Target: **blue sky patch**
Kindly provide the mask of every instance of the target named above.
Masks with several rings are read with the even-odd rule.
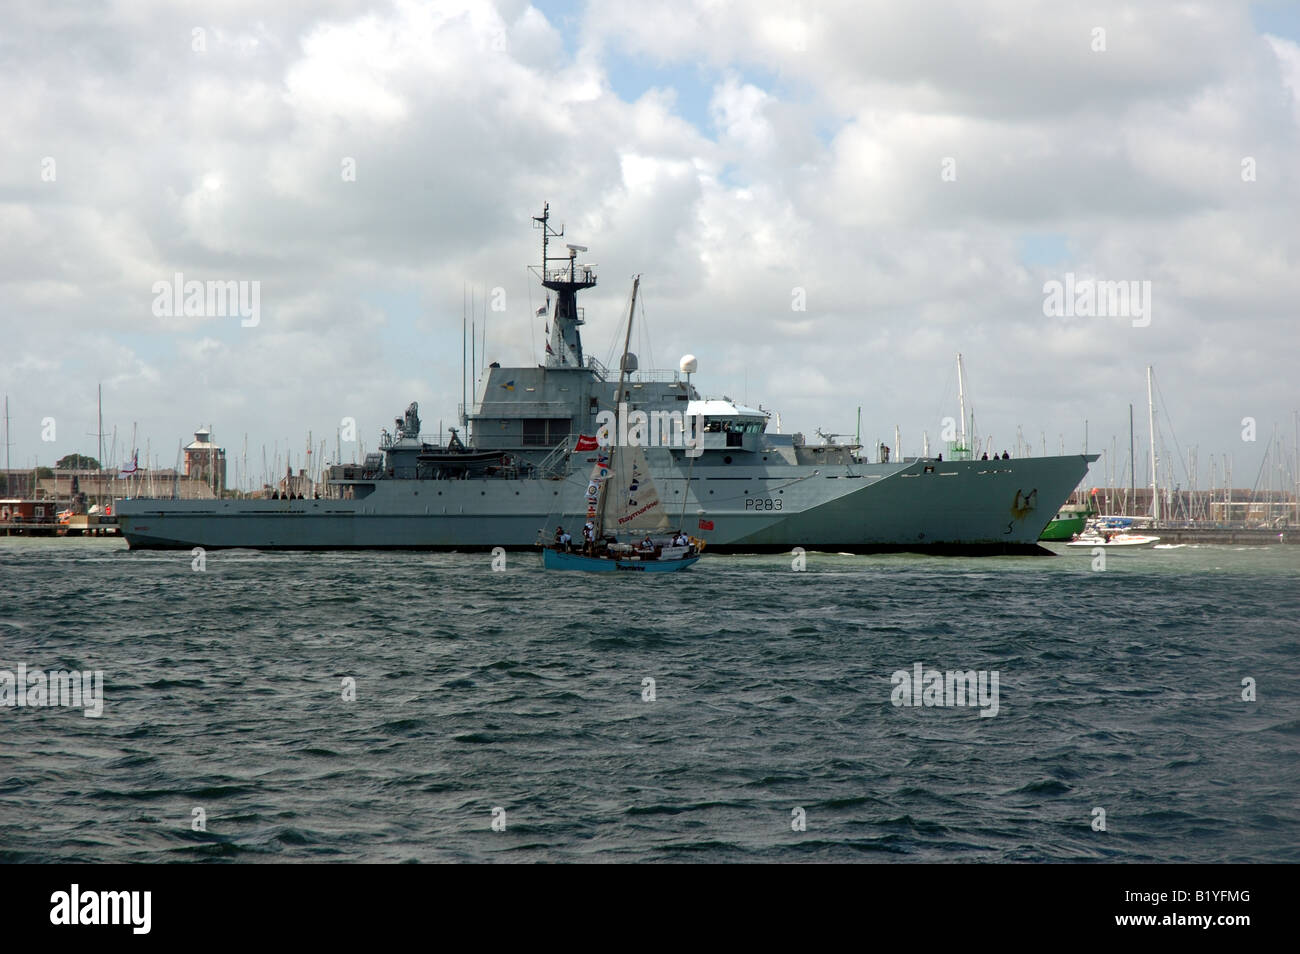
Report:
[[[1017,237],[1018,257],[1021,263],[1028,266],[1054,265],[1069,260],[1072,254],[1067,236],[1059,233],[1043,233],[1041,234],[1027,234]]]
[[[1250,4],[1251,19],[1257,31],[1282,37],[1300,43],[1300,4],[1293,0],[1256,0]]]

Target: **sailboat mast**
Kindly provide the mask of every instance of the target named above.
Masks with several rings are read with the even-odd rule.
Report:
[[[467,320],[466,305],[467,289],[463,288],[462,319],[462,399],[460,419],[461,428],[465,428],[466,416],[468,412],[467,362],[468,354],[466,337],[467,331]]]
[[[1226,525],[1231,526],[1232,514],[1232,493],[1231,460],[1229,454],[1223,454],[1223,464],[1225,491],[1225,521]]]
[[[1135,501],[1135,455],[1134,432],[1134,415],[1133,406],[1130,402],[1130,484],[1128,500],[1136,510]],[[1127,506],[1125,509],[1125,515],[1127,515]]]
[[[634,278],[623,352],[620,362],[620,374],[614,401],[616,415],[615,430],[619,429],[617,418],[620,409],[628,372],[628,358],[634,313],[640,278],[639,273]],[[600,504],[597,510],[595,537],[599,538],[603,533],[605,523],[607,503],[609,498],[608,486],[616,476],[615,459],[618,443],[618,434],[611,435],[609,459],[609,476],[601,483],[600,494]]]
[[[97,482],[98,498],[97,502],[102,504],[102,500],[103,490],[102,486],[103,480],[103,440],[104,436],[103,432],[102,409],[102,382],[98,386],[98,456],[97,465],[99,469],[99,473]]]
[[[963,363],[961,353],[957,353],[957,367],[959,406],[961,418],[961,444],[964,449],[967,445],[966,418]]]
[[[1157,480],[1157,463],[1154,424],[1154,410],[1152,377],[1153,373],[1152,366],[1147,366],[1148,399],[1149,409],[1150,443],[1153,519],[1158,523],[1161,516]]]
[[[621,399],[623,386],[626,382],[627,370],[627,359],[630,347],[630,340],[634,315],[636,299],[639,287],[639,275],[635,275],[634,279],[628,321],[625,334],[625,344],[622,358],[620,362],[619,395]]]

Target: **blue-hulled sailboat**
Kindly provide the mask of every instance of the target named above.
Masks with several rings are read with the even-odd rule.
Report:
[[[668,534],[669,522],[642,448],[634,444],[621,448],[606,427],[598,436],[597,456],[588,488],[588,521],[578,542],[558,530],[556,544],[543,550],[543,566],[548,569],[593,572],[674,572],[688,568],[698,561],[701,544],[679,532]],[[631,329],[640,276],[635,277],[617,394],[623,395],[628,373],[636,369],[636,357],[629,354]],[[638,542],[620,542],[619,535],[642,535]]]

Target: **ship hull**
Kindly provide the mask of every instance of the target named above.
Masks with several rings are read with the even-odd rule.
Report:
[[[1050,522],[1040,537],[1040,541],[1068,541],[1084,530],[1086,523],[1086,518],[1083,514],[1075,517],[1057,518]]]
[[[774,552],[802,548],[862,553],[898,550],[951,553],[1047,553],[1036,541],[1095,458],[1077,456],[988,461],[934,461],[763,471],[750,467],[687,471],[683,462],[655,467],[655,477],[671,522],[704,539],[713,552]],[[250,500],[125,500],[116,505],[120,526],[131,549],[237,548],[303,550],[348,549],[482,550],[530,548],[564,522],[581,524],[586,512],[586,477],[575,473],[564,479],[379,480],[364,499]]]

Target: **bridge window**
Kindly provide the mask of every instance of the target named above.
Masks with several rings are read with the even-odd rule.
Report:
[[[570,435],[570,419],[566,418],[556,419],[523,419],[523,427],[522,442],[524,446],[552,446]]]
[[[765,428],[766,422],[761,420],[742,419],[738,420],[707,419],[704,430],[710,433],[724,432],[730,434],[762,433]]]

